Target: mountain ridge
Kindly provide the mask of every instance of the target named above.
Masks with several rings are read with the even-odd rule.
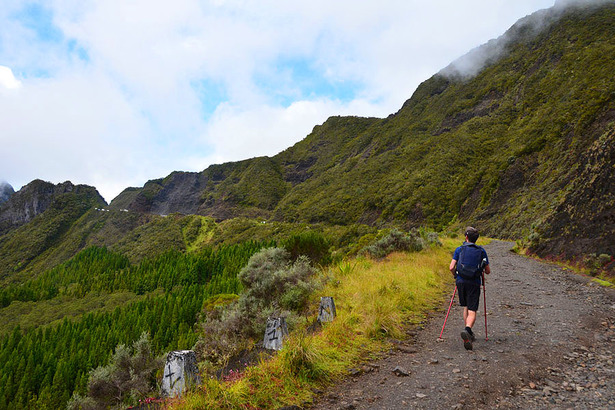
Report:
[[[615,253],[609,238],[615,231],[612,223],[598,224],[589,217],[589,228],[578,230],[582,235],[574,246],[568,246],[558,233],[559,214],[571,206],[588,215],[584,202],[574,201],[570,186],[578,190],[590,189],[582,180],[595,177],[609,185],[612,180],[608,161],[597,162],[581,175],[577,173],[578,161],[596,157],[590,153],[594,144],[612,143],[614,84],[608,71],[615,66],[612,58],[614,6],[605,2],[596,2],[587,7],[563,8],[565,4],[535,13],[519,21],[501,37],[484,46],[501,51],[493,58],[487,58],[482,46],[468,54],[478,54],[485,64],[475,76],[454,74],[453,64],[422,83],[396,114],[384,118],[332,117],[314,129],[304,140],[273,156],[211,166],[200,173],[174,173],[158,182],[155,190],[149,181],[144,188],[129,191],[139,200],[126,201],[126,190],[110,203],[112,207],[119,203],[134,209],[146,202],[152,210],[165,200],[158,192],[170,194],[174,185],[170,181],[189,177],[201,181],[201,187],[191,192],[191,212],[222,220],[232,216],[259,217],[272,220],[340,224],[360,222],[378,226],[399,225],[409,227],[425,224],[441,229],[458,220],[475,223],[487,234],[498,237],[529,238],[532,249],[544,255],[553,254],[574,258],[584,253]],[[615,203],[613,189],[606,188],[600,195],[607,207]],[[244,182],[248,180],[262,188],[250,190]],[[180,210],[169,205],[165,212]]]
[[[219,222],[236,218],[285,223],[340,225],[364,224],[377,228],[397,226],[407,229],[424,225],[440,230],[472,222],[486,235],[518,239],[542,256],[558,256],[570,259],[581,258],[586,254],[615,254],[612,238],[615,234],[612,210],[615,200],[612,168],[615,115],[615,82],[610,74],[615,70],[615,5],[596,1],[591,7],[555,8],[540,11],[519,21],[487,47],[502,51],[487,59],[482,45],[469,53],[481,56],[481,71],[470,77],[454,70],[455,62],[422,83],[397,112],[385,118],[331,117],[296,144],[275,155],[213,165],[200,172],[174,172],[165,177],[149,181],[142,187],[127,188],[109,203],[110,215],[83,214],[78,243],[113,245],[138,226],[157,221],[155,215],[183,214],[210,217]],[[0,234],[30,225],[36,210],[6,216],[23,195],[17,192],[0,209]],[[183,228],[174,226],[169,241],[176,244]],[[0,249],[9,240],[0,235]]]

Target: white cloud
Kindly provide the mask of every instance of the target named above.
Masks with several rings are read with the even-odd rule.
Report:
[[[155,0],[53,0],[43,4],[61,36],[52,42],[42,42],[33,30],[14,18],[25,5],[19,0],[7,0],[0,12],[0,89],[20,83],[11,73],[18,72],[22,86],[0,95],[0,121],[4,126],[0,138],[0,177],[17,187],[37,177],[59,183],[64,180],[95,185],[108,201],[126,187],[164,176],[174,170],[199,171],[211,164],[261,155],[273,155],[300,140],[331,115],[385,116],[397,110],[421,83],[467,51],[502,33],[519,18],[536,10],[553,5],[553,0],[525,0],[494,2],[490,0],[447,1],[387,0],[382,2],[270,0],[251,2],[243,0],[209,1],[179,0],[172,3]],[[300,72],[309,79],[300,82]]]
[[[315,126],[323,122],[334,113],[338,115],[368,115],[378,108],[367,101],[357,100],[347,104],[325,99],[311,101],[298,101],[285,108],[269,106],[253,107],[246,109],[225,105],[221,106],[213,116],[205,134],[208,144],[214,147],[214,155],[203,159],[213,163],[275,154],[289,147],[289,139],[297,141],[309,134]]]
[[[0,66],[0,87],[8,89],[15,89],[21,87],[21,81],[17,80],[14,75],[12,71],[9,67]]]

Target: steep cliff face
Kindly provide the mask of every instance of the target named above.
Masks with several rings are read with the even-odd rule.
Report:
[[[579,177],[572,181],[565,193],[565,197],[556,208],[554,213],[545,220],[543,224],[535,227],[531,250],[543,256],[560,255],[566,258],[578,257],[589,250],[596,254],[615,255],[615,127],[611,126],[589,148],[579,159]]]
[[[163,179],[148,181],[144,188],[127,188],[111,202],[110,207],[114,209],[127,209],[131,211],[151,213],[162,215],[173,213],[196,214],[201,203],[201,193],[205,189],[208,179],[203,173],[175,172]]]
[[[14,194],[14,190],[12,186],[6,182],[4,181],[0,181],[0,205],[5,202]]]
[[[51,183],[40,180],[35,180],[30,183],[14,194],[0,207],[0,236],[11,230],[30,222],[33,218],[47,210],[57,196],[63,194],[73,192],[76,194],[87,193],[91,194],[97,204],[104,207],[107,204],[94,187],[82,185],[75,185],[68,181],[55,185]]]

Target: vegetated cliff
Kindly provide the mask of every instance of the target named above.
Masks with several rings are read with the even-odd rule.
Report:
[[[14,190],[12,186],[6,182],[4,181],[0,181],[0,205],[5,202],[14,194]]]
[[[0,235],[4,234],[27,223],[40,214],[47,210],[56,198],[61,195],[66,193],[85,194],[91,197],[99,206],[105,206],[106,202],[93,187],[82,185],[75,185],[68,181],[55,185],[51,183],[40,180],[34,180],[14,194],[4,203],[0,207]]]
[[[615,6],[611,2],[596,2],[584,7],[555,7],[522,19],[500,38],[478,48],[423,83],[398,112],[384,119],[347,117],[332,117],[300,142],[275,156],[213,166],[200,173],[174,173],[164,179],[149,182],[142,188],[129,188],[112,202],[112,206],[157,213],[181,212],[208,215],[221,219],[239,216],[270,218],[277,220],[345,224],[354,223],[446,226],[453,220],[472,222],[489,235],[514,238],[531,237],[533,249],[542,254],[563,254],[569,258],[587,252],[614,254],[613,198],[614,194],[612,139],[615,119]]]
[[[65,241],[85,213],[97,206],[103,206],[107,204],[94,187],[83,185],[77,185],[67,182],[56,185],[36,179],[11,196],[9,200],[0,206],[0,261],[0,279],[11,273],[21,271],[32,262],[35,258],[42,263],[53,265],[69,258],[75,254],[81,241],[78,237]],[[56,253],[59,245],[62,249],[77,247],[71,251]]]

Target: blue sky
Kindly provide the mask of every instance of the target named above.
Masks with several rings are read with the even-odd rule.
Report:
[[[66,180],[96,186],[108,202],[127,186],[141,186],[149,179],[164,177],[174,170],[201,171],[211,164],[275,154],[304,138],[314,127],[333,115],[386,116],[398,110],[419,84],[468,51],[500,35],[520,18],[554,4],[554,0],[442,0],[324,1],[266,0],[254,2],[243,0],[177,0],[173,2],[150,0],[59,0],[37,1],[4,0],[0,15],[0,180],[8,181],[17,190],[37,177],[57,184]]]

